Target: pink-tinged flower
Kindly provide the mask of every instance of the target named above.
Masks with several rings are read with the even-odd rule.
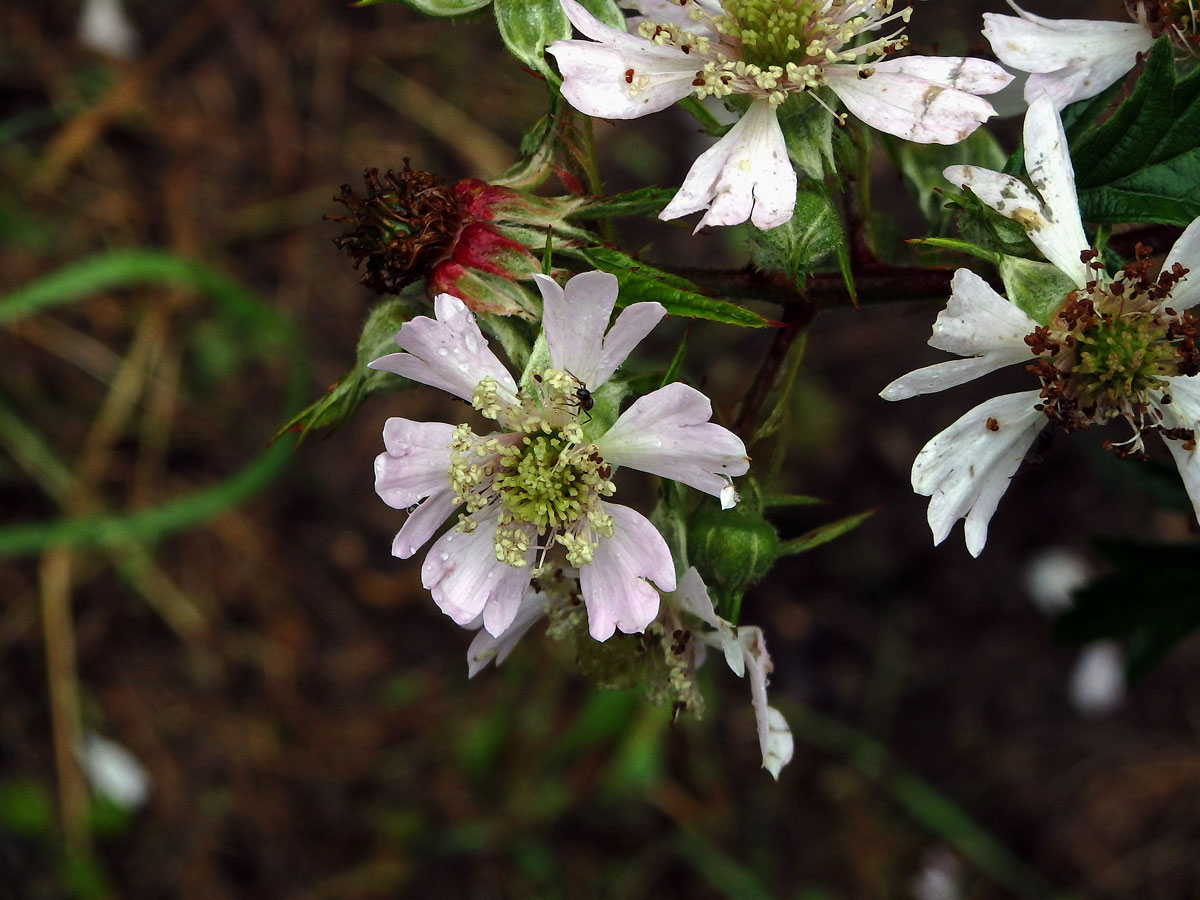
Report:
[[[1017,70],[1031,73],[1023,91],[1027,103],[1046,93],[1059,111],[1071,103],[1095,96],[1117,81],[1134,67],[1140,54],[1148,52],[1158,37],[1166,33],[1177,46],[1188,48],[1194,56],[1198,41],[1194,9],[1190,11],[1187,3],[1161,3],[1127,2],[1126,6],[1134,23],[1067,19],[1049,19],[1028,13],[1009,0],[1018,16],[984,13],[984,33],[999,61]]]
[[[436,387],[470,403],[502,430],[480,437],[467,426],[389,419],[384,428],[385,452],[376,459],[376,490],[387,504],[412,511],[392,544],[395,556],[410,558],[457,509],[459,522],[433,544],[422,566],[422,580],[441,609],[463,626],[482,616],[483,628],[498,638],[514,624],[531,577],[563,565],[577,568],[592,637],[605,641],[614,631],[641,632],[658,612],[658,591],[675,589],[674,565],[664,539],[641,513],[607,501],[614,494],[613,469],[625,465],[683,483],[715,496],[727,495],[731,478],[749,470],[744,444],[731,432],[711,422],[711,405],[702,393],[677,382],[638,399],[601,435],[600,391],[617,367],[666,312],[658,303],[633,303],[608,327],[617,294],[617,280],[606,272],[575,275],[563,289],[545,276],[536,276],[544,303],[543,328],[550,363],[518,384],[489,348],[471,312],[453,295],[435,297],[435,319],[419,316],[402,326],[395,340],[402,351],[377,359],[370,365]]]
[[[590,40],[557,41],[548,47],[563,74],[563,95],[581,112],[602,118],[629,119],[659,111],[692,94],[700,98],[746,95],[751,103],[739,122],[694,164],[677,195],[659,216],[667,220],[708,208],[698,227],[736,224],[747,220],[765,230],[789,221],[794,207],[796,182],[776,110],[790,95],[806,93],[824,106],[819,91],[827,86],[853,115],[874,128],[917,142],[951,144],[962,140],[995,111],[977,95],[996,92],[1012,78],[994,63],[970,58],[911,57],[881,61],[881,57],[905,46],[902,27],[876,38],[875,34],[910,17],[910,7],[893,14],[891,0],[700,0],[623,2],[640,13],[634,34],[601,23],[574,0],[560,0],[573,25]]]
[[[701,650],[704,644],[720,649],[729,668],[739,677],[748,676],[764,768],[777,780],[783,766],[791,760],[794,749],[793,738],[784,716],[776,709],[768,705],[766,692],[769,674],[773,671],[773,664],[766,648],[762,630],[753,626],[734,626],[717,615],[701,576],[693,566],[680,579],[676,597],[683,611],[692,615],[709,627],[705,630],[692,632],[692,637],[700,643],[692,645]],[[702,657],[697,657],[695,664],[702,662]]]
[[[944,540],[957,520],[965,517],[966,546],[977,557],[986,543],[988,523],[1006,489],[1043,428],[1053,426],[1072,433],[1121,418],[1134,432],[1125,442],[1104,445],[1119,456],[1144,456],[1144,435],[1157,431],[1165,440],[1200,516],[1200,458],[1195,447],[1200,421],[1200,354],[1195,343],[1200,323],[1190,311],[1200,300],[1200,280],[1188,274],[1200,268],[1200,218],[1189,225],[1166,258],[1157,277],[1151,275],[1149,260],[1140,258],[1110,280],[1088,246],[1079,214],[1066,138],[1050,97],[1041,96],[1029,107],[1024,126],[1026,165],[1038,193],[1011,176],[974,167],[953,166],[944,173],[949,180],[974,191],[984,203],[1021,224],[1035,244],[1074,287],[1046,323],[1040,323],[995,292],[985,281],[965,268],[954,273],[950,301],[935,323],[930,345],[964,357],[913,371],[888,385],[880,396],[894,401],[949,388],[1005,366],[1023,362],[1039,384],[1038,389],[1000,396],[980,404],[924,445],[911,470],[914,491],[931,498],[927,516],[936,545]]]

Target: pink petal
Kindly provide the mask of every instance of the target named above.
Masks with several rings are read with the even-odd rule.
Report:
[[[470,402],[475,388],[485,376],[492,376],[500,388],[501,400],[511,405],[516,405],[516,385],[511,375],[490,349],[472,314],[460,299],[448,294],[440,294],[435,299],[435,320],[424,316],[416,317],[403,325],[396,336],[396,344],[405,352],[390,354],[369,363],[370,368],[392,372],[440,389]]]
[[[459,625],[467,625],[483,613],[485,626],[492,635],[500,636],[515,618],[521,598],[529,581],[528,563],[536,552],[530,548],[526,567],[512,567],[496,559],[494,541],[498,512],[493,510],[478,514],[476,530],[470,534],[452,530],[443,535],[431,548],[422,565],[422,583],[429,590],[436,604]]]
[[[767,100],[755,100],[731,130],[696,160],[675,197],[660,214],[660,219],[669,220],[709,208],[695,230],[708,225],[735,225],[750,219],[757,228],[766,230],[782,224],[791,218],[794,208],[797,182],[774,107]]]
[[[741,439],[727,429],[709,421],[712,414],[711,403],[704,394],[682,383],[673,383],[636,400],[596,443],[600,453],[609,463],[628,466],[686,484],[719,498],[732,477],[744,474],[750,468],[745,446]]]
[[[375,458],[375,492],[389,505],[398,509],[405,509],[427,496],[447,488],[450,463],[450,445],[455,426],[437,422],[420,422],[392,416],[386,421],[383,433],[385,452]]]
[[[429,496],[412,511],[393,540],[392,547],[392,555],[402,559],[407,559],[413,556],[433,535],[446,521],[457,505],[452,491],[448,487]]]
[[[468,674],[471,679],[481,671],[492,661],[497,666],[503,663],[529,628],[545,615],[547,600],[544,594],[534,592],[530,587],[521,599],[518,612],[511,624],[499,637],[495,637],[483,627],[477,632],[468,649]]]
[[[676,596],[683,609],[715,629],[715,642],[721,646],[728,666],[739,678],[745,674],[745,660],[736,631],[729,622],[719,617],[716,613],[705,584],[694,565],[679,579]],[[707,635],[702,635],[698,638],[713,644],[713,638]]]
[[[780,712],[767,704],[767,678],[774,667],[766,648],[761,628],[744,626],[738,629],[738,637],[742,647],[750,684],[760,746],[764,766],[777,781],[781,770],[792,758],[794,751],[794,741],[786,721]]]
[[[665,593],[676,589],[673,560],[666,542],[647,518],[627,507],[602,502],[603,511],[614,519],[614,532],[612,538],[600,538],[591,564],[580,567],[580,585],[589,620],[589,632],[595,640],[605,641],[618,629],[627,633],[641,632],[657,616],[660,596],[647,579],[651,580]]]

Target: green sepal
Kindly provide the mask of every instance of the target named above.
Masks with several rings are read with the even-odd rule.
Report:
[[[804,174],[817,181],[822,181],[827,172],[836,172],[833,149],[833,131],[834,117],[825,109],[806,95],[795,95],[778,110],[779,123],[783,134],[789,157]]]
[[[354,413],[366,398],[377,391],[401,389],[411,386],[412,382],[392,373],[367,368],[368,363],[389,353],[398,352],[394,339],[401,326],[424,308],[413,299],[397,296],[381,302],[370,312],[361,332],[357,345],[355,366],[321,397],[292,418],[278,430],[271,440],[275,441],[287,433],[298,432],[297,446],[312,429],[328,426],[339,427]]]
[[[947,194],[947,205],[956,211],[956,223],[960,236],[966,243],[988,250],[1008,255],[1040,260],[1044,258],[1041,253],[1029,239],[1025,230],[1019,223],[994,211],[968,190],[956,195]]]
[[[684,278],[656,269],[612,248],[590,247],[580,251],[568,251],[593,267],[613,274],[617,277],[620,291],[617,304],[622,307],[641,301],[655,301],[661,303],[671,315],[698,318],[747,327],[762,327],[770,324],[765,318],[741,306],[701,294],[699,288]]]
[[[553,160],[558,147],[560,117],[563,100],[558,91],[550,90],[550,109],[533,126],[524,133],[519,144],[517,160],[497,178],[491,179],[491,184],[529,191],[539,186],[553,173]]]
[[[1073,281],[1053,264],[1025,259],[1020,257],[1004,256],[998,268],[1009,301],[1022,310],[1041,325],[1046,325],[1062,304],[1068,293],[1077,287]]]
[[[850,269],[849,249],[840,218],[824,183],[803,178],[798,185],[795,209],[791,219],[781,225],[766,231],[755,229],[749,230],[754,261],[760,268],[783,272],[799,287],[821,261],[831,254],[835,256],[852,299],[855,295]]]
[[[553,84],[559,84],[561,79],[545,59],[544,48],[555,41],[569,39],[572,35],[572,27],[558,0],[494,0],[494,10],[501,37],[508,48],[521,62],[545,76]]]
[[[492,0],[357,0],[349,5],[353,8],[367,7],[388,3],[403,3],[427,15],[438,17],[451,17],[467,15],[486,6]]]
[[[612,195],[607,195],[586,200],[570,215],[588,219],[606,219],[626,216],[647,215],[657,216],[676,194],[678,188],[664,188],[652,186]]]
[[[733,624],[737,623],[742,598],[747,588],[761,579],[770,569],[778,556],[780,544],[777,531],[751,499],[744,500],[732,509],[722,509],[713,497],[705,497],[701,504],[688,518],[688,547],[690,561],[698,570],[712,595],[717,614]]]
[[[875,513],[876,509],[870,509],[817,527],[798,537],[783,541],[778,548],[777,558],[803,553],[835,539],[858,527]]]
[[[598,21],[616,28],[626,30],[626,19],[617,0],[579,0],[580,4],[588,10]]]
[[[933,237],[913,239],[908,243],[964,253],[988,262],[998,268],[1005,257],[1004,254],[984,248],[966,241],[948,238]]]

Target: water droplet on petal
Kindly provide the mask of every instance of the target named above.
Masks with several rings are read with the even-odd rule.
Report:
[[[449,553],[443,552],[440,556],[440,557],[443,562],[448,561],[449,557]]]

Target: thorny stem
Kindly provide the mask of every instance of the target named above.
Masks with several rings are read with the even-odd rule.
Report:
[[[776,331],[771,344],[748,390],[744,400],[732,424],[732,430],[748,442],[755,430],[759,414],[769,392],[795,341],[805,330],[815,316],[816,306],[809,304],[805,306],[794,306],[786,308],[784,316],[784,327]],[[737,621],[735,614],[731,620]]]

